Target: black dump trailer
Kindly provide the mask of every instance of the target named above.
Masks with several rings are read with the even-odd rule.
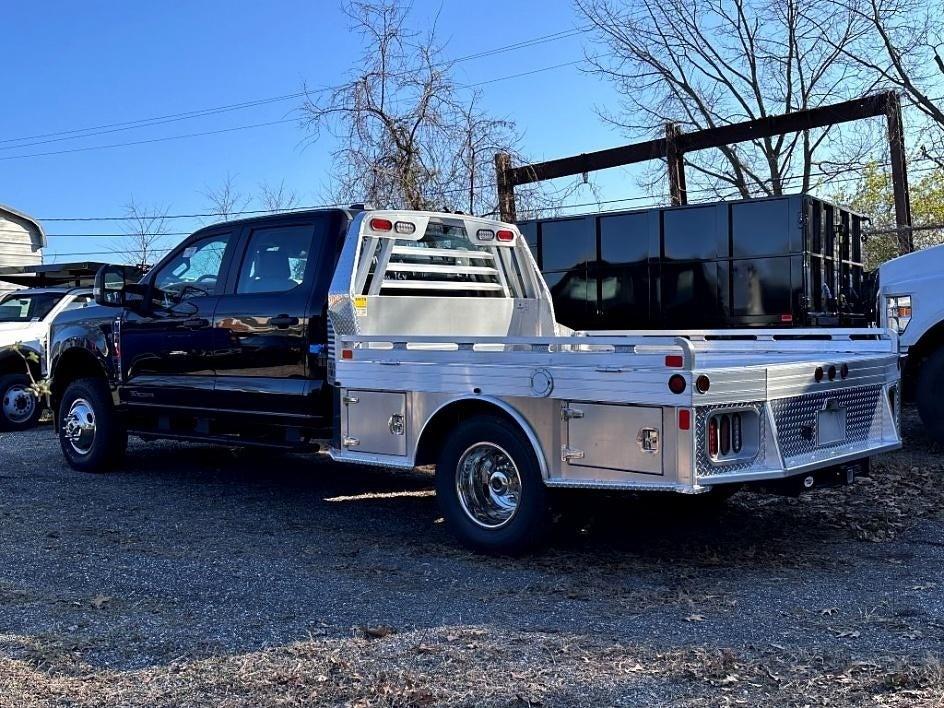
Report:
[[[870,320],[872,303],[862,264],[862,215],[805,194],[777,197],[520,221],[519,226],[532,249],[551,290],[559,321],[576,329],[660,329],[684,328],[862,326]]]

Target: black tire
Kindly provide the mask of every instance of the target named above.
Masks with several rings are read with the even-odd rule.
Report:
[[[944,348],[940,348],[931,354],[922,364],[917,379],[916,400],[919,414],[924,425],[930,436],[944,445],[944,398],[942,394],[944,390]]]
[[[124,454],[127,444],[127,433],[121,428],[114,411],[111,395],[107,385],[103,380],[95,378],[82,378],[69,384],[62,397],[57,418],[58,435],[61,448],[68,464],[74,469],[85,472],[102,472],[110,470],[119,463]],[[86,426],[78,438],[74,438],[77,429],[71,425]],[[89,424],[93,427],[91,434],[87,433]]]
[[[7,374],[0,377],[0,431],[18,431],[30,429],[37,425],[43,409],[42,400],[33,393],[29,388],[32,382],[26,374]]]
[[[541,475],[537,459],[529,441],[515,424],[496,416],[481,415],[467,420],[447,436],[437,463],[435,482],[438,502],[447,527],[464,545],[479,552],[499,554],[520,554],[538,547],[546,540],[551,524],[549,494]],[[493,470],[489,483],[518,479],[517,483],[504,484],[503,490],[517,489],[516,504],[507,519],[508,508],[489,509],[496,516],[485,523],[476,520],[474,514],[466,509],[476,504],[466,504],[464,495],[460,491],[460,478],[464,476],[458,468],[465,457],[464,469]],[[499,490],[494,496],[484,484],[465,484],[472,494],[479,493],[486,502],[479,507],[483,514],[489,511],[486,507],[497,498],[507,500],[511,497]],[[475,448],[483,460],[478,466],[474,466]]]

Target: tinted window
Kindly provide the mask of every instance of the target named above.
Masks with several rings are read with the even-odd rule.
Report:
[[[59,293],[36,293],[22,296],[9,295],[0,302],[0,322],[23,322],[40,321],[46,317],[53,308],[61,299],[63,295]]]
[[[719,249],[719,239],[718,208],[714,206],[666,210],[664,214],[664,250],[666,258],[677,260],[695,260],[712,259],[727,255],[727,250],[725,246]]]
[[[170,261],[160,268],[154,280],[154,285],[161,291],[173,294],[181,299],[214,294],[218,283],[222,276],[221,272],[224,253],[231,235],[226,233],[206,237],[187,246],[174,255]]]
[[[93,300],[93,296],[90,294],[83,294],[75,297],[70,303],[66,305],[63,311],[68,311],[82,308],[88,306]]]
[[[601,244],[601,260],[608,263],[615,264],[633,263],[647,260],[649,255],[649,241],[648,226],[650,214],[646,213],[641,213],[600,218]]]
[[[594,220],[593,217],[560,221],[551,221],[542,223],[541,241],[542,271],[561,271],[596,260],[596,238]]]
[[[242,293],[283,292],[295,288],[303,282],[307,271],[311,253],[314,228],[311,224],[305,225],[262,228],[253,230],[241,268],[236,291]]]

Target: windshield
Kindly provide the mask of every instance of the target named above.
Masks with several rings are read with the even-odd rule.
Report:
[[[22,295],[11,294],[0,299],[0,323],[20,322],[24,323],[42,321],[62,298],[65,294],[48,292]]]

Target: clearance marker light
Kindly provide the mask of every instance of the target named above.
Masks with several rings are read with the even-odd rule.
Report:
[[[668,380],[668,386],[671,392],[675,394],[680,394],[684,392],[686,387],[686,382],[683,376],[675,374]]]

